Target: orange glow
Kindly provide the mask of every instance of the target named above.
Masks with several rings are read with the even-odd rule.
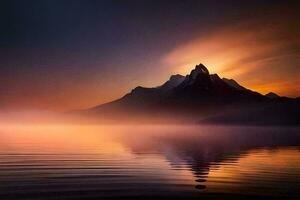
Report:
[[[127,138],[131,138],[130,141],[134,139],[141,132],[132,132],[137,128],[134,126],[115,126],[81,125],[71,125],[55,124],[51,124],[9,124],[0,126],[0,153],[5,154],[13,154],[24,155],[29,154],[40,160],[50,160],[55,158],[56,165],[60,165],[60,160],[63,161],[67,158],[76,160],[76,162],[64,162],[62,167],[71,167],[76,164],[82,166],[81,160],[98,160],[112,167],[121,165],[129,161],[134,166],[141,167],[141,170],[149,168],[153,169],[157,174],[161,180],[173,182],[173,177],[181,177],[183,184],[187,184],[191,185],[194,183],[192,171],[184,170],[179,171],[169,170],[170,167],[168,162],[166,162],[164,156],[157,154],[141,156],[134,154],[126,144]],[[153,175],[147,173],[142,175],[145,177]],[[144,130],[144,128],[140,128],[139,130]]]
[[[85,126],[79,125],[77,126],[71,125],[53,124],[45,125],[40,125],[12,125],[2,126],[1,129],[2,130],[0,144],[0,151],[6,151],[9,149],[15,152],[23,152],[32,151],[32,146],[34,147],[34,151],[45,151],[48,153],[74,153],[76,154],[87,153],[94,149],[93,154],[100,150],[103,153],[116,154],[123,153],[124,150],[120,144],[113,139],[112,129],[110,129],[110,136],[107,132],[107,127]],[[90,147],[88,151],[86,147]],[[16,131],[18,134],[14,134]]]
[[[211,168],[209,174],[207,178],[207,192],[213,191],[216,192],[226,192],[234,190],[244,193],[249,194],[259,192],[255,190],[260,190],[266,194],[268,193],[263,188],[259,188],[260,185],[263,186],[265,180],[272,181],[270,180],[284,182],[282,174],[290,172],[289,170],[293,171],[300,163],[299,158],[298,160],[299,152],[292,148],[288,148],[284,149],[275,150],[267,149],[259,149],[250,151],[243,155],[231,164],[231,161],[223,161],[219,167]],[[247,188],[247,184],[242,184],[251,178],[257,180],[252,180],[252,184],[255,184],[257,188],[252,191]],[[272,170],[273,176],[271,176],[267,172]],[[231,182],[238,183],[233,185]],[[290,177],[283,177],[288,179]],[[272,193],[268,194],[272,196]]]
[[[194,66],[200,62],[207,66],[211,73],[218,73],[221,77],[232,78],[244,86],[262,93],[266,93],[271,91],[281,94],[279,95],[296,96],[300,95],[299,80],[299,70],[296,66],[300,66],[299,54],[292,48],[300,44],[299,39],[292,35],[295,33],[285,32],[287,24],[278,18],[276,25],[268,26],[263,25],[263,22],[253,22],[222,28],[204,36],[194,39],[175,48],[163,57],[163,62],[169,66],[174,66],[172,70],[182,74],[187,74]],[[283,37],[290,38],[287,40],[282,40]]]

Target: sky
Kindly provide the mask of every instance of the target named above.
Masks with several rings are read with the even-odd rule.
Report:
[[[105,1],[87,0],[1,0],[0,8],[0,109],[19,110],[33,109],[38,110],[63,111],[87,108],[119,98],[138,85],[152,87],[162,84],[170,75],[179,73],[184,75],[190,72],[196,64],[203,63],[211,73],[218,73],[220,77],[233,78],[244,86],[264,94],[272,91],[281,95],[292,97],[300,96],[300,5],[297,1],[259,0],[244,1],[224,0],[195,1],[187,0],[158,1],[116,0]]]

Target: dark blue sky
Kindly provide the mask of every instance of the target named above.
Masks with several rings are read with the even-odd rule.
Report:
[[[204,1],[133,1],[59,0],[7,0],[2,0],[0,4],[0,60],[1,64],[0,73],[0,108],[27,108],[63,110],[86,107],[107,101],[118,97],[138,84],[144,84],[150,86],[161,83],[165,79],[173,72],[172,67],[162,61],[165,55],[194,38],[206,37],[222,27],[230,26],[258,16],[263,18],[276,8],[286,7],[294,9],[296,2],[280,1],[218,1],[214,0]]]

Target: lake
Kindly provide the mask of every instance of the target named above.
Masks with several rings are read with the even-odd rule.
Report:
[[[300,128],[274,127],[242,127],[220,126],[175,126],[168,125],[120,126],[74,125],[51,124],[47,125],[28,125],[19,125],[1,126],[0,131],[0,199],[172,199],[276,199],[281,198],[300,199]]]

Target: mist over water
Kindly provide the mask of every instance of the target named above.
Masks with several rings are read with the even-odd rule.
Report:
[[[0,131],[0,199],[105,199],[124,198],[137,199],[172,198],[176,199],[203,198],[217,199],[221,198],[284,198],[299,198],[300,178],[300,139],[299,128],[292,128],[213,126],[153,125],[98,125],[86,124],[76,125],[59,123],[39,124],[33,124],[1,126]]]

